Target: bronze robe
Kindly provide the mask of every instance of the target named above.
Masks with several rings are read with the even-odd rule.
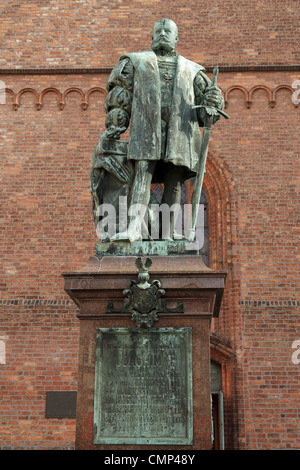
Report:
[[[161,107],[160,80],[156,54],[151,50],[143,52],[126,54],[120,59],[129,58],[134,66],[134,75],[133,94],[131,112],[130,137],[128,147],[128,158],[132,160],[160,160],[161,156]],[[168,127],[168,136],[164,161],[173,163],[174,165],[183,166],[190,170],[195,171],[199,157],[201,138],[196,110],[191,107],[195,104],[194,81],[197,74],[205,68],[178,55],[177,66],[173,90],[172,111]]]

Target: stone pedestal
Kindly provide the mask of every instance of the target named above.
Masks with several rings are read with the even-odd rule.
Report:
[[[130,313],[114,312],[124,306],[124,289],[128,288],[131,280],[137,280],[138,271],[135,262],[136,256],[119,256],[91,257],[86,267],[80,272],[63,274],[65,281],[65,290],[79,307],[80,335],[76,432],[76,449],[139,450],[202,450],[211,448],[211,410],[210,387],[210,323],[213,316],[218,316],[224,288],[225,273],[212,271],[205,266],[200,256],[178,256],[152,256],[152,265],[149,270],[151,280],[159,280],[165,292],[164,299],[169,310],[173,309],[181,302],[183,306],[183,312],[158,312],[158,318],[154,326],[155,331],[187,331],[191,338],[188,344],[191,355],[190,372],[184,371],[191,387],[192,402],[188,404],[193,417],[188,423],[192,430],[185,444],[174,445],[175,440],[168,440],[163,444],[154,436],[150,436],[149,445],[145,439],[136,439],[135,443],[122,443],[122,439],[102,440],[102,443],[94,443],[95,401],[100,406],[99,399],[95,400],[95,380],[99,371],[99,350],[97,350],[97,335],[104,331],[129,331],[136,332],[138,328],[132,319]],[[116,426],[118,426],[118,415],[121,409],[116,411]],[[113,304],[114,309],[108,308],[108,304]],[[158,358],[155,366],[161,365]],[[110,364],[105,364],[106,373]],[[121,384],[116,384],[121,391]],[[170,403],[164,403],[167,408]],[[112,375],[116,381],[116,374]]]

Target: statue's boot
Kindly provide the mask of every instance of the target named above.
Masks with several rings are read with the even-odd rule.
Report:
[[[128,240],[131,242],[142,241],[143,238],[141,232],[142,231],[135,227],[133,227],[129,225],[128,230],[114,235],[111,239],[112,241],[121,240]]]
[[[119,240],[128,240],[132,242],[138,241],[142,241],[144,239],[152,239],[149,235],[148,229],[146,225],[143,217],[145,217],[144,211],[143,213],[131,218],[131,220],[126,231],[121,232],[114,235],[111,239],[112,241]],[[148,210],[146,206],[145,211]]]

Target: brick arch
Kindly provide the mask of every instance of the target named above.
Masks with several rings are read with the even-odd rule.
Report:
[[[22,95],[26,93],[30,93],[33,94],[36,100],[36,103],[40,102],[39,101],[39,96],[36,90],[32,88],[28,87],[27,87],[25,88],[24,88],[17,93],[16,98],[14,105],[14,109],[17,110],[20,105],[20,100]]]
[[[229,99],[229,96],[232,91],[237,90],[242,91],[242,92],[244,95],[247,105],[248,108],[249,106],[249,94],[245,87],[238,85],[234,85],[227,89],[226,91],[223,96],[224,96],[225,103],[225,107],[227,107]]]
[[[226,269],[231,262],[231,248],[234,242],[237,242],[237,236],[234,241],[234,227],[238,227],[235,219],[237,218],[237,194],[232,174],[227,164],[211,150],[207,157],[206,171],[203,184],[203,188],[208,200],[208,221],[210,234],[209,238],[210,248],[210,267],[213,269]]]
[[[217,154],[212,147],[207,157],[206,171],[203,184],[203,188],[207,199],[208,224],[209,236],[209,267],[214,270],[226,271],[227,275],[223,301],[219,318],[215,322],[216,332],[234,344],[237,331],[236,324],[238,320],[240,308],[239,302],[240,294],[240,272],[238,226],[238,193],[232,173],[228,165]]]
[[[229,167],[211,145],[211,150],[209,151],[206,166],[206,171],[203,183],[203,190],[207,199],[208,233],[209,231],[209,268],[213,270],[227,271],[226,285],[220,318],[216,322],[220,334],[234,343],[236,333],[234,312],[238,312],[240,308],[239,304],[240,288],[240,271],[238,237],[238,194],[233,175]],[[186,183],[186,195],[187,203],[191,203],[194,189],[195,180],[188,180]]]
[[[59,101],[58,101],[60,109],[62,109],[61,104],[62,106],[62,94],[54,87],[49,87],[45,89],[40,93],[38,103],[36,103],[36,106],[39,111],[42,108],[43,104],[44,95],[51,92],[56,94],[58,98]]]
[[[249,102],[248,106],[249,108],[252,103],[252,94],[258,90],[264,90],[269,98],[269,103],[271,107],[274,107],[275,105],[275,100],[273,100],[272,92],[269,87],[262,85],[257,85],[253,87],[252,87],[250,91],[249,92]]]

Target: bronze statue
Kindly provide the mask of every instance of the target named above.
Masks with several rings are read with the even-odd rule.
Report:
[[[152,183],[164,183],[164,190],[162,202],[175,207],[180,204],[182,184],[189,178],[197,175],[201,145],[200,127],[204,127],[208,115],[207,109],[218,110],[209,114],[210,125],[218,121],[224,108],[224,102],[221,91],[206,75],[203,67],[177,54],[175,47],[178,40],[177,26],[171,19],[161,19],[154,24],[151,50],[123,55],[111,73],[107,83],[108,95],[105,104],[107,116],[105,124],[107,129],[102,136],[97,148],[92,155],[93,169],[91,175],[94,200],[94,213],[103,201],[116,203],[120,195],[128,197],[129,206],[134,208],[137,203],[143,212],[147,210],[150,199],[150,187]],[[131,215],[126,230],[121,230],[112,239],[128,239],[132,241],[142,240],[141,223]],[[176,213],[172,213],[169,236],[173,240]],[[121,134],[125,132],[130,123],[130,135],[128,143],[119,139]],[[99,220],[95,215],[95,223]],[[141,212],[140,219],[145,215]]]

